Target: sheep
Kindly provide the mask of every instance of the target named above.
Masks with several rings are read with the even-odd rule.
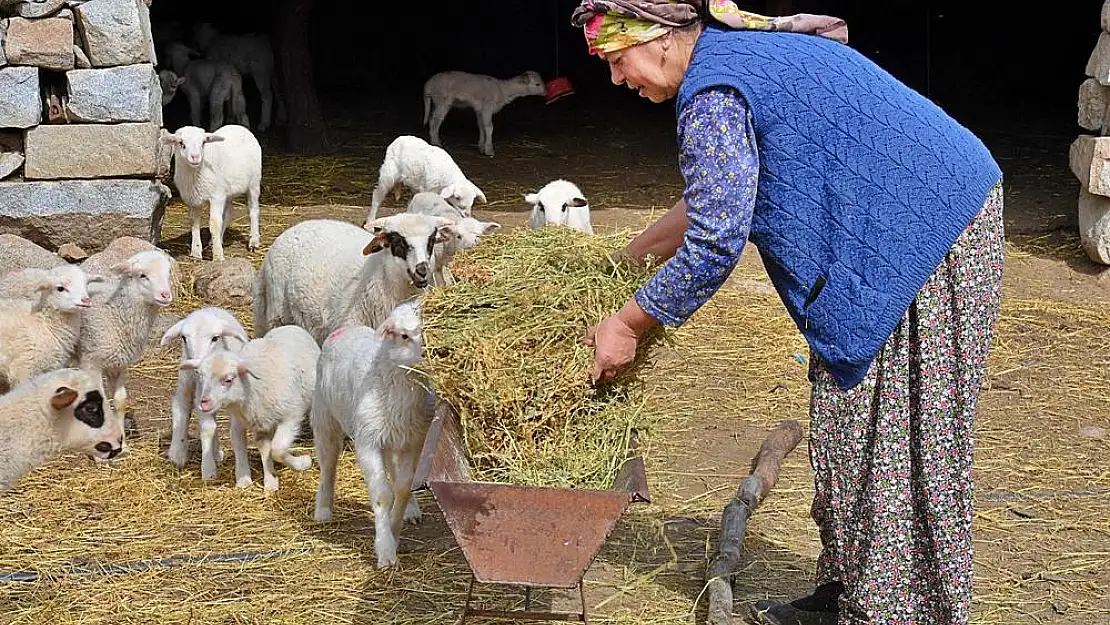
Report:
[[[310,456],[294,456],[289,450],[310,410],[320,349],[314,339],[304,329],[294,326],[286,326],[272,329],[262,337],[250,341],[237,352],[220,349],[211,350],[203,359],[186,359],[179,364],[179,368],[197,373],[196,408],[211,417],[223,407],[231,414],[231,442],[235,457],[236,484],[240,489],[251,486],[252,480],[246,447],[246,430],[250,430],[260,453],[263,468],[265,491],[277,491],[280,482],[274,472],[275,460],[297,471],[304,471],[312,465]]]
[[[212,349],[220,348],[230,351],[237,351],[249,341],[246,331],[234,316],[226,310],[218,307],[204,307],[193,312],[166,330],[160,341],[160,346],[165,347],[177,340],[181,339],[181,360],[203,360]],[[179,369],[177,385],[171,404],[172,428],[171,441],[167,454],[168,459],[179,469],[183,469],[187,459],[187,444],[188,424],[195,401],[197,378],[194,372]],[[215,479],[216,465],[224,459],[216,434],[216,423],[212,415],[203,413],[198,416],[201,445],[201,474],[203,479]]]
[[[280,325],[293,324],[306,329],[320,344],[333,329],[346,324],[378,325],[386,319],[393,307],[427,287],[435,265],[432,251],[435,244],[449,240],[455,233],[454,223],[445,218],[403,213],[379,219],[370,224],[371,233],[347,222],[319,219],[300,222],[280,234],[267,252],[254,284],[253,309],[255,333],[262,333]]]
[[[0,387],[12,388],[33,376],[65,366],[75,354],[78,347],[85,313],[94,305],[90,296],[90,286],[103,284],[104,277],[88,277],[81,268],[69,264],[47,270],[24,270],[37,277],[33,296],[37,296],[37,300],[21,299],[0,300]]]
[[[162,45],[163,49],[164,65],[168,66],[168,70],[178,76],[184,76],[186,67],[189,63],[195,59],[203,57],[202,53],[194,48],[178,40],[171,40]]]
[[[530,226],[535,229],[541,228],[548,224],[563,225],[588,234],[593,234],[588,203],[580,189],[574,184],[561,178],[547,184],[536,193],[529,193],[524,195],[525,202],[533,205],[530,221]]]
[[[204,108],[207,103],[209,115],[209,128],[214,130],[223,126],[225,110],[234,123],[246,127],[250,126],[243,91],[241,74],[232,66],[226,63],[200,59],[187,63],[182,76],[171,70],[162,70],[158,73],[163,95],[162,100],[163,107],[167,106],[174,98],[179,89],[184,92],[190,106],[190,119],[193,126],[201,126]]]
[[[480,236],[495,228],[502,227],[496,222],[483,222],[471,217],[463,216],[462,212],[449,204],[435,193],[422,192],[414,195],[407,208],[407,212],[411,213],[445,217],[456,222],[455,236],[434,248],[434,252],[436,269],[433,273],[435,285],[451,285],[454,281],[449,269],[449,265],[458,251],[475,247]]]
[[[419,520],[419,508],[410,497],[415,468],[431,419],[430,393],[421,386],[411,371],[421,358],[422,332],[418,303],[406,302],[396,307],[389,318],[377,330],[363,325],[343,327],[331,334],[325,342],[317,365],[317,379],[310,418],[320,471],[314,517],[317,522],[331,521],[338,457],[342,451],[345,436],[351,437],[367,488],[375,520],[375,550],[378,568],[390,567],[397,562],[397,536],[404,520]]]
[[[219,33],[209,22],[199,22],[194,29],[194,39],[198,49],[209,59],[230,64],[242,75],[249,75],[255,83],[261,99],[261,115],[258,131],[263,134],[271,125],[271,111],[276,101],[276,111],[277,123],[282,126],[286,120],[284,100],[276,83],[274,56],[269,38],[263,34],[249,34],[231,35]]]
[[[540,74],[534,71],[527,71],[509,79],[498,79],[491,76],[457,71],[446,71],[434,75],[425,82],[423,90],[424,109],[423,126],[428,126],[431,143],[437,146],[441,145],[439,129],[449,111],[453,108],[469,108],[475,111],[479,127],[478,148],[481,154],[492,157],[494,153],[492,136],[493,130],[493,116],[512,101],[525,96],[542,96],[546,94],[546,86]]]
[[[0,482],[0,493],[8,491],[25,475],[65,452],[81,452],[96,461],[110,460],[124,451],[122,420],[105,401],[100,372],[68,368],[49,371],[31,378],[0,398]]]
[[[402,185],[416,192],[430,192],[437,193],[466,216],[470,216],[474,200],[486,201],[486,196],[475,184],[468,179],[446,151],[439,147],[434,146],[415,136],[403,135],[396,138],[387,148],[372,197],[372,204],[365,223],[369,224],[375,219],[382,202],[391,191],[395,192],[395,199],[400,199]]]
[[[231,210],[230,199],[247,194],[250,225],[249,251],[257,250],[260,245],[259,218],[259,200],[262,170],[262,152],[258,141],[248,129],[239,125],[225,125],[211,134],[196,126],[184,126],[172,134],[164,134],[160,140],[177,146],[174,155],[174,183],[184,202],[189,207],[191,226],[191,240],[190,257],[202,259],[202,245],[200,235],[200,208],[208,203],[213,260],[224,261],[223,236]]]
[[[140,252],[109,268],[109,288],[92,295],[92,306],[85,315],[77,351],[77,358],[82,368],[93,368],[103,371],[106,378],[106,387],[120,415],[126,415],[126,376],[128,367],[138,362],[147,343],[159,310],[172,304],[173,294],[171,278],[176,262],[159,248]]]

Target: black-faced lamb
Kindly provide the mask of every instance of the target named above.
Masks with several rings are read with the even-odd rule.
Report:
[[[331,520],[338,458],[342,451],[345,436],[353,440],[356,456],[368,490],[375,521],[375,551],[379,568],[394,565],[397,559],[397,536],[405,519],[418,520],[419,508],[411,503],[411,487],[416,465],[432,415],[430,395],[411,371],[422,356],[422,326],[417,302],[407,302],[398,306],[378,330],[362,325],[339,328],[325,342],[319,359],[316,387],[312,402],[311,423],[321,475],[317,493],[314,519],[322,522]]]
[[[225,112],[232,123],[249,128],[250,124],[246,109],[246,102],[243,92],[241,74],[230,64],[199,58],[187,64],[183,74],[178,74],[172,70],[162,70],[158,72],[162,93],[162,107],[170,104],[179,90],[183,92],[189,104],[191,124],[201,128],[206,105],[209,121],[207,127],[213,131],[223,126]]]
[[[346,222],[331,220],[306,220],[291,227],[276,238],[266,255],[255,281],[253,303],[255,333],[261,333],[285,324],[297,325],[309,331],[320,344],[332,330],[342,325],[357,324],[375,327],[386,319],[396,305],[416,295],[427,286],[435,269],[434,246],[451,239],[455,233],[454,223],[446,218],[402,213],[375,220],[370,226],[372,233]]]
[[[106,402],[100,372],[75,369],[56,369],[31,378],[0,397],[0,481],[0,493],[8,491],[25,475],[65,452],[80,452],[97,461],[110,460],[124,450],[122,420]]]
[[[189,207],[191,226],[191,237],[190,257],[202,258],[200,209],[208,204],[213,260],[224,261],[223,236],[231,214],[231,201],[234,197],[247,195],[250,224],[250,236],[247,249],[256,250],[260,245],[259,218],[259,201],[262,170],[262,152],[259,142],[247,128],[239,125],[225,125],[211,134],[196,126],[184,126],[172,134],[163,134],[162,141],[175,145],[174,158],[174,183],[184,202]]]
[[[67,365],[77,352],[85,316],[94,304],[89,291],[90,285],[101,286],[105,279],[98,276],[89,277],[80,267],[64,265],[49,270],[29,269],[17,273],[26,275],[34,281],[33,299],[0,299],[0,390],[14,387],[34,376]]]
[[[116,411],[122,415],[126,414],[126,386],[127,368],[138,362],[149,340],[158,312],[173,302],[173,291],[171,276],[175,261],[159,248],[140,252],[110,267],[107,286],[92,294],[92,307],[86,312],[76,355],[81,367],[102,370],[106,379],[106,388],[114,402]]]
[[[209,59],[230,64],[243,76],[250,76],[256,85],[261,101],[260,123],[257,131],[265,133],[270,126],[272,112],[276,99],[276,120],[279,125],[286,123],[286,114],[284,100],[276,83],[274,56],[269,38],[264,34],[252,33],[231,35],[219,33],[210,23],[200,22],[194,27],[194,39],[198,49]]]
[[[191,359],[180,362],[180,368],[197,372],[196,406],[199,412],[211,415],[224,408],[231,416],[230,438],[235,457],[236,485],[241,488],[250,487],[252,480],[246,445],[246,430],[251,432],[260,454],[264,473],[264,488],[272,492],[280,487],[274,468],[275,460],[297,471],[305,471],[311,464],[311,457],[293,455],[290,450],[310,409],[316,378],[316,368],[320,350],[314,339],[304,330],[295,326],[274,328],[262,337],[250,341],[237,352],[220,349],[211,350],[202,360]]]
[[[248,334],[235,317],[225,309],[214,307],[205,307],[194,311],[168,329],[161,338],[160,344],[163,348],[177,340],[181,341],[181,361],[192,360],[201,361],[215,348],[236,352],[249,341]],[[187,369],[179,369],[177,384],[171,405],[172,435],[167,457],[179,469],[184,468],[187,458],[188,425],[196,399],[197,374]],[[201,446],[201,474],[203,479],[210,480],[216,477],[217,465],[223,458],[217,435],[214,413],[199,413],[198,418]]]
[[[385,197],[393,191],[396,201],[400,199],[402,187],[407,187],[415,193],[424,192],[437,193],[466,216],[470,216],[475,199],[485,203],[486,197],[479,187],[469,180],[447,152],[440,147],[434,146],[415,136],[403,135],[393,140],[387,148],[372,197],[372,203],[366,220],[367,224],[374,220]]]
[[[529,223],[532,228],[541,228],[547,225],[562,225],[589,234],[593,234],[588,202],[579,188],[569,181],[559,179],[548,183],[536,193],[529,193],[524,196],[526,202],[533,205]]]
[[[453,108],[469,108],[474,110],[479,128],[478,150],[484,155],[492,157],[494,153],[492,136],[493,132],[493,116],[511,102],[523,96],[543,96],[546,92],[545,84],[539,72],[529,71],[508,79],[499,79],[491,76],[457,71],[446,71],[434,75],[427,80],[423,88],[424,110],[423,124],[428,126],[432,145],[441,145],[439,129],[449,111]]]

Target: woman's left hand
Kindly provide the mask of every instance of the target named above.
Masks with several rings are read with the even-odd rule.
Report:
[[[607,318],[589,331],[584,340],[585,345],[595,348],[594,363],[591,376],[594,383],[613,379],[620,370],[634,360],[640,335],[656,322],[639,307],[633,300],[620,312]]]

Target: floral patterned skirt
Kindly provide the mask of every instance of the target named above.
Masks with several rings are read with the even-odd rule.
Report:
[[[992,188],[981,212],[965,230],[923,288],[877,356],[862,384],[843,392],[817,358],[811,360],[812,381],[810,455],[817,488],[811,513],[820,530],[822,549],[817,568],[818,584],[838,580],[845,585],[840,600],[839,624],[962,625],[968,623],[972,590],[972,482],[974,417],[994,327],[999,315],[1004,259],[1002,183]]]

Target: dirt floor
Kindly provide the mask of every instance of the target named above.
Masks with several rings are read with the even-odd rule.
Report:
[[[372,527],[364,488],[348,453],[341,478],[336,526],[320,527],[310,521],[316,469],[297,475],[284,468],[278,495],[234,489],[226,464],[214,485],[200,482],[195,439],[190,465],[180,474],[165,459],[177,351],[152,348],[131,383],[139,429],[129,465],[73,471],[69,460],[34,475],[0,507],[2,568],[56,570],[64,562],[111,563],[181,554],[268,553],[259,561],[183,563],[175,569],[17,583],[0,582],[0,622],[453,623],[466,591],[465,563],[433,501],[423,494],[424,524],[405,530],[399,571],[373,570]],[[1079,250],[1074,214],[1078,186],[1067,169],[1068,132],[1015,135],[985,126],[979,130],[1005,171],[1008,250],[1004,307],[977,425],[974,623],[1110,623],[1110,417],[1105,390],[1110,377],[1110,281]],[[653,396],[674,418],[648,443],[646,460],[652,503],[630,507],[585,578],[592,623],[704,623],[703,572],[716,544],[720,511],[736,489],[767,430],[785,418],[807,424],[806,349],[763,273],[752,247],[728,284],[678,335],[679,340],[648,377]],[[559,176],[575,181],[589,194],[595,227],[603,231],[641,228],[674,202],[681,190],[671,111],[635,105],[614,116],[570,98],[557,106],[520,102],[496,118],[494,159],[482,158],[473,147],[478,133],[468,112],[455,112],[444,126],[445,146],[490,199],[475,214],[513,227],[527,221],[522,195]],[[293,158],[267,151],[263,196],[264,246],[287,224],[318,215],[362,223],[385,145],[398,134],[419,133],[419,110],[372,110],[333,105],[330,132],[340,147],[333,157]],[[808,516],[812,485],[804,441],[786,461],[778,488],[753,517],[735,586],[737,611],[758,598],[790,598],[810,591],[819,538]],[[189,242],[182,205],[175,201],[167,218],[164,246],[180,259],[186,276],[199,264],[185,258]],[[127,488],[160,518],[112,517],[111,493]],[[246,256],[246,217],[239,205],[226,245],[230,255]],[[540,605],[570,608],[575,595],[561,591],[540,594]],[[49,561],[34,550],[35,543],[55,546]],[[79,516],[50,514],[56,506],[77,507]],[[736,311],[760,311],[757,323]],[[382,214],[401,208],[390,198]],[[546,125],[528,122],[543,113]]]

